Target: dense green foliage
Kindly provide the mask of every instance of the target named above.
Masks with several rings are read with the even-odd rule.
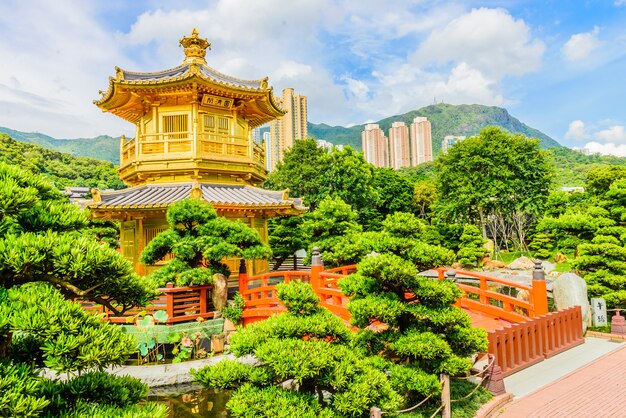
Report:
[[[477,136],[458,143],[436,161],[437,172],[438,210],[444,220],[455,222],[461,221],[481,226],[484,238],[489,234],[497,246],[508,247],[508,242],[513,242],[517,248],[524,249],[526,244],[526,232],[530,226],[542,213],[545,201],[551,188],[552,170],[546,152],[539,150],[538,141],[521,136],[510,134],[497,128],[486,128]]]
[[[239,221],[233,222],[223,217],[219,217],[211,205],[201,199],[186,199],[169,206],[166,216],[169,228],[152,239],[143,251],[141,258],[142,264],[153,264],[171,253],[174,258],[150,276],[160,286],[165,286],[169,281],[178,286],[212,284],[214,274],[220,274],[229,277],[230,271],[224,260],[233,257],[238,257],[247,260],[268,258],[271,254],[269,247],[262,242],[258,232]]]
[[[120,139],[104,135],[92,138],[60,139],[53,138],[47,135],[39,133],[28,133],[0,127],[0,133],[4,133],[18,141],[44,147],[75,156],[89,157],[95,159],[108,161],[118,166],[120,157],[119,148]]]
[[[559,186],[585,186],[594,187],[590,184],[587,184],[587,175],[592,171],[599,168],[611,166],[618,166],[622,167],[626,166],[626,158],[600,154],[586,155],[580,152],[568,148],[562,147],[560,148],[550,148],[555,169],[555,183]]]
[[[207,387],[236,389],[227,406],[233,417],[289,417],[293,416],[352,417],[363,416],[372,405],[379,405],[387,409],[396,409],[402,402],[402,396],[393,385],[393,380],[385,372],[388,364],[381,359],[368,357],[359,349],[350,345],[351,333],[340,319],[324,309],[318,307],[319,299],[308,284],[293,282],[287,285],[278,285],[278,297],[286,306],[288,312],[240,330],[231,337],[231,351],[238,356],[254,353],[260,364],[256,367],[228,360],[202,369],[193,373],[195,379]],[[438,383],[436,379],[422,382],[422,391],[438,391]],[[291,390],[282,386],[291,381]]]
[[[412,123],[415,117],[420,116],[427,117],[432,126],[433,150],[435,156],[439,153],[444,135],[463,135],[468,137],[476,135],[487,126],[499,127],[510,132],[540,139],[542,148],[559,147],[558,143],[550,137],[535,129],[529,127],[510,115],[506,109],[492,106],[474,105],[453,105],[441,103],[424,107],[407,113],[386,118],[376,122],[386,134],[393,122],[402,121],[408,126]],[[361,134],[365,125],[356,125],[349,128],[337,126],[332,127],[324,124],[317,124],[307,123],[308,134],[318,139],[323,139],[335,144],[344,144],[361,150]]]
[[[317,210],[312,212],[305,220],[303,228],[309,236],[310,248],[318,247],[327,267],[358,263],[365,256],[373,252],[379,253],[390,252],[406,257],[421,269],[450,264],[454,261],[454,252],[439,245],[441,237],[436,230],[410,213],[398,212],[388,215],[382,223],[379,231],[362,232],[361,227],[356,221],[357,215],[349,206],[339,199],[326,199]]]
[[[4,134],[0,133],[0,162],[19,166],[31,172],[40,174],[53,183],[56,188],[63,189],[69,186],[78,186],[105,189],[120,189],[125,187],[112,163],[93,158],[79,157],[39,146],[17,141]],[[97,154],[93,156],[102,159],[102,155]]]
[[[588,286],[588,294],[593,297],[605,297],[608,305],[613,307],[626,305],[626,253],[624,249],[626,241],[626,168],[622,166],[600,166],[587,173],[587,188],[584,193],[554,194],[545,216],[536,225],[536,232],[530,247],[545,255],[558,251],[569,254],[573,258],[570,262],[573,268],[583,274]],[[555,210],[556,204],[561,209]]]
[[[43,178],[0,162],[0,416],[128,416],[133,411],[142,416],[136,404],[138,397],[124,398],[124,388],[134,393],[144,385],[133,379],[118,380],[109,376],[88,374],[75,378],[74,373],[124,363],[135,347],[134,340],[115,327],[102,322],[99,317],[86,313],[78,303],[68,301],[65,297],[89,299],[105,305],[118,314],[132,306],[140,306],[155,297],[154,285],[134,275],[130,264],[119,253],[96,240],[92,232],[86,229],[89,225],[87,214],[70,203]],[[39,374],[43,367],[69,376],[67,384],[41,378]],[[149,405],[148,410],[156,417],[165,416],[164,408]],[[65,390],[78,395],[80,386],[85,389],[80,401],[73,402]],[[108,385],[117,393],[107,400],[106,395],[98,392]]]
[[[381,354],[398,364],[411,365],[421,371],[434,374],[443,373],[454,375],[465,373],[471,366],[469,355],[488,348],[485,330],[472,328],[469,315],[453,305],[462,293],[454,283],[434,280],[417,275],[417,270],[411,262],[395,254],[382,254],[365,258],[359,265],[358,272],[340,281],[339,286],[345,294],[352,296],[348,306],[352,316],[352,323],[362,329],[359,338],[366,343],[372,354]],[[369,326],[376,322],[384,323],[388,328],[381,332],[372,331]]]
[[[380,205],[380,193],[374,184],[375,167],[364,160],[363,155],[348,147],[343,150],[335,148],[331,150],[317,146],[316,140],[310,139],[296,141],[293,147],[287,150],[282,161],[278,162],[276,169],[269,176],[264,186],[276,190],[289,189],[292,196],[304,197],[304,203],[312,210],[316,209],[326,197],[340,198],[350,205],[358,209],[360,221],[365,224],[376,222],[379,217],[375,209]]]

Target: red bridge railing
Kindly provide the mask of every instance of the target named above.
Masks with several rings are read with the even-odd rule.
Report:
[[[502,328],[488,331],[489,352],[495,356],[495,362],[506,376],[584,342],[582,335],[582,323],[580,306],[549,313],[548,308],[545,275],[538,265],[533,274],[532,286],[493,277],[485,274],[460,270],[452,273],[446,268],[437,268],[439,280],[454,279],[464,295],[457,300],[457,306],[497,319],[505,319]],[[321,259],[313,257],[311,271],[273,272],[250,277],[243,273],[239,278],[240,292],[245,300],[244,325],[266,319],[285,310],[276,296],[275,284],[295,280],[308,281],[321,299],[320,304],[347,322],[351,319],[347,307],[348,299],[337,286],[338,280],[358,270],[356,265],[324,270]],[[514,291],[517,297],[499,293],[497,288],[507,287]],[[476,280],[476,285],[458,282],[459,276]]]
[[[457,306],[480,312],[495,318],[500,318],[512,322],[524,322],[528,320],[548,313],[547,293],[545,279],[533,279],[531,286],[475,272],[460,270],[454,271],[455,280],[460,276],[478,280],[479,287],[468,284],[457,282],[457,286],[464,292],[463,296],[457,300]],[[504,286],[515,290],[517,297],[506,295],[495,290]],[[446,279],[447,268],[442,267],[437,269],[439,280]]]

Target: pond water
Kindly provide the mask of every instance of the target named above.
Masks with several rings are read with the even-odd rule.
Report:
[[[208,390],[196,385],[180,385],[163,388],[153,388],[148,396],[148,400],[151,401],[165,404],[169,407],[170,413],[169,418],[188,418],[197,417],[218,418],[227,417],[226,404],[230,397],[230,391]]]

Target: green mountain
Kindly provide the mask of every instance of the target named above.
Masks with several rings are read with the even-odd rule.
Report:
[[[19,166],[34,173],[42,174],[53,182],[57,188],[62,189],[69,186],[86,187],[104,189],[120,189],[125,187],[118,174],[116,168],[112,162],[85,157],[78,157],[41,146],[15,140],[4,133],[0,133],[0,162]]]
[[[119,165],[119,139],[104,135],[93,138],[57,139],[44,134],[36,133],[27,133],[18,131],[3,127],[0,127],[0,131],[5,133],[15,140],[32,144],[38,145],[76,156],[81,156],[90,157],[113,162],[115,165]]]
[[[473,136],[478,134],[483,127],[490,126],[497,126],[503,128],[512,133],[518,133],[540,139],[542,148],[561,147],[556,141],[540,131],[528,126],[509,114],[506,109],[493,106],[436,104],[402,114],[386,118],[376,122],[386,134],[394,121],[403,121],[409,126],[417,116],[427,117],[432,126],[433,151],[435,155],[439,153],[444,135],[456,135]],[[358,125],[348,128],[323,124],[317,124],[307,123],[309,136],[328,141],[334,144],[340,144],[349,145],[356,149],[361,151],[361,134],[365,125]]]

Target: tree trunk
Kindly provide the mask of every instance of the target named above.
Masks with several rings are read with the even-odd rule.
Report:
[[[3,336],[0,336],[0,360],[5,359],[3,358],[8,358],[10,354],[12,342],[12,332],[8,331],[7,330],[7,335]]]
[[[479,211],[480,220],[482,235],[483,239],[487,239],[486,224],[485,218],[482,207],[478,209],[480,210]]]

